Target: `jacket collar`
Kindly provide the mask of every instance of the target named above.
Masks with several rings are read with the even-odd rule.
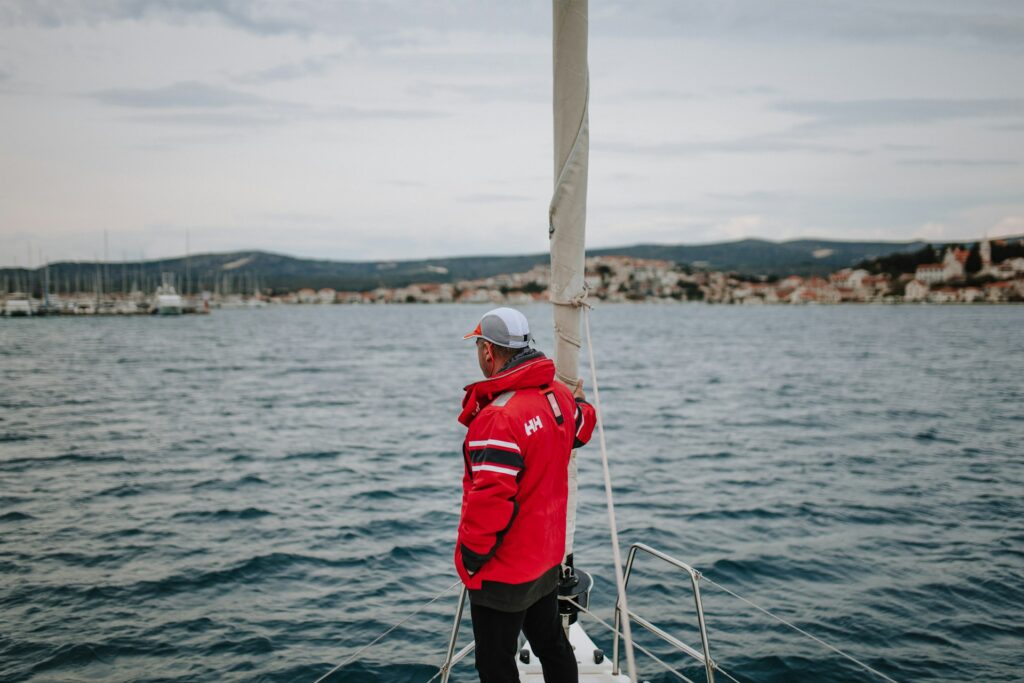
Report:
[[[554,380],[555,372],[554,362],[539,351],[532,349],[515,357],[493,376],[465,387],[466,393],[462,404],[463,408],[458,418],[461,423],[468,426],[475,416],[497,396],[507,391],[536,387],[549,384]]]

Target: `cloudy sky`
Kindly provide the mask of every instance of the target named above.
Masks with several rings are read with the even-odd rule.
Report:
[[[0,6],[0,265],[102,256],[105,230],[112,259],[184,254],[187,234],[193,252],[262,249],[304,256],[351,260],[546,251],[547,205],[552,184],[550,3],[496,0],[300,0],[5,0]],[[588,245],[596,247],[648,242],[694,243],[740,238],[957,239],[1024,232],[1024,9],[1021,0],[772,1],[591,0],[591,169]]]

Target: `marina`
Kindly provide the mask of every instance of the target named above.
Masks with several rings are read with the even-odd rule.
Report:
[[[209,301],[193,298],[184,298],[179,295],[159,294],[149,298],[141,295],[98,299],[87,295],[79,296],[51,296],[48,301],[19,296],[15,292],[3,302],[2,312],[4,317],[102,316],[171,315],[194,314],[205,314],[210,312]]]

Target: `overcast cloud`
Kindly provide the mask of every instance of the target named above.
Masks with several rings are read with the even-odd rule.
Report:
[[[193,251],[264,249],[298,255],[349,260],[546,251],[547,206],[552,181],[550,3],[541,1],[449,0],[445,2],[184,0],[6,1],[0,5],[0,266],[102,256],[105,230],[111,259],[183,254],[187,232]],[[592,248],[646,242],[702,242],[743,237],[950,240],[1024,231],[1024,4],[1014,0],[967,3],[938,0],[835,1],[591,0],[591,171],[588,243]]]

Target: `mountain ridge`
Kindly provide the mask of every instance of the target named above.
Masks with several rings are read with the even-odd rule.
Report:
[[[257,288],[288,292],[303,287],[364,291],[378,287],[397,287],[415,283],[436,283],[483,278],[505,273],[523,272],[548,261],[548,254],[454,256],[425,259],[354,261],[303,258],[255,249],[129,262],[67,261],[49,263],[52,288],[92,291],[99,276],[107,284],[104,289],[124,290],[135,284],[146,289],[159,282],[161,272],[174,272],[180,286],[191,291],[214,289],[242,292]],[[752,237],[738,240],[703,244],[671,244],[647,243],[587,250],[587,256],[622,256],[670,261],[696,268],[732,272],[747,276],[821,275],[889,254],[917,251],[930,243],[922,241],[852,241],[805,238],[777,242]],[[40,282],[42,266],[34,269],[0,268],[0,278],[30,277]]]

